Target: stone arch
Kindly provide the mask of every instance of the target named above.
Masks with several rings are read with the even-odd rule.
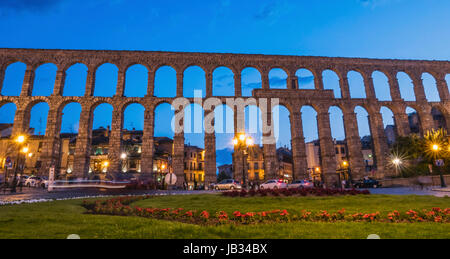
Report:
[[[298,88],[301,89],[316,89],[317,86],[315,86],[315,77],[314,73],[310,70],[305,68],[300,68],[302,69],[297,70],[295,74],[297,76],[298,80]]]
[[[302,115],[303,126],[303,130],[305,139],[305,142],[311,142],[319,139],[319,131],[317,118],[318,112],[318,108],[311,105],[303,105],[300,111]],[[308,122],[312,122],[313,123],[308,123]]]
[[[435,128],[437,129],[441,128],[446,130],[448,132],[450,128],[449,127],[449,120],[450,118],[448,113],[445,109],[445,108],[440,105],[434,105],[431,110],[432,115],[434,123]]]
[[[0,124],[9,124],[13,125],[14,124],[15,116],[17,109],[17,105],[13,102],[0,102]],[[0,133],[0,138],[3,137],[8,137],[8,135],[2,135]],[[12,135],[12,130],[9,135],[9,137],[11,133]],[[12,127],[11,126],[11,131],[12,129]]]
[[[185,145],[198,147],[205,150],[205,132],[204,125],[205,111],[202,106],[196,103],[192,103],[184,108],[185,113],[184,120],[184,129]]]
[[[34,129],[33,134],[33,135],[44,136],[46,132],[47,126],[48,115],[50,108],[49,104],[47,102],[43,101],[37,101],[32,104],[30,104],[29,113],[29,121],[25,124],[30,126],[29,127],[30,129]]]
[[[171,102],[161,102],[154,106],[155,107],[153,111],[154,117],[154,136],[157,137],[164,137],[173,138],[174,134],[173,119],[175,115],[174,108],[170,103]],[[163,125],[162,127],[160,126]]]
[[[226,104],[222,104],[219,106],[215,107],[214,112],[214,122],[215,134],[222,134],[229,135],[233,137],[235,133],[234,118],[234,109],[228,105]]]
[[[91,115],[92,127],[89,129],[94,130],[100,128],[100,127],[107,128],[108,126],[111,127],[112,122],[112,118],[114,110],[114,105],[108,102],[104,101],[99,101],[97,102],[91,106]],[[98,117],[101,117],[101,120],[97,120]]]
[[[422,82],[426,98],[427,98],[428,102],[440,102],[441,100],[437,87],[435,77],[431,74],[426,72],[422,74]]]
[[[232,151],[234,147],[232,141],[235,135],[234,128],[234,110],[227,105],[223,104],[214,108],[214,122],[215,136],[216,166],[218,167],[223,165],[232,164],[233,160]]]
[[[387,144],[390,146],[394,144],[399,134],[398,133],[396,122],[395,113],[390,108],[386,106],[382,106],[380,109],[380,113],[382,114],[383,123],[385,136],[386,136]]]
[[[87,76],[88,72],[88,68],[85,64],[81,63],[75,63],[68,68],[65,72],[66,77],[63,92],[63,96],[84,96],[85,92]]]
[[[252,95],[253,88],[254,89],[261,89],[262,87],[262,75],[259,69],[258,69],[254,67],[245,67],[241,72],[242,95],[242,96],[247,97],[253,96]]]
[[[27,70],[27,66],[25,63],[19,62],[15,62],[7,65],[5,72],[5,77],[3,82],[0,82],[3,85],[1,89],[1,93],[0,94],[4,96],[19,96],[21,92],[22,87],[25,75],[25,71]]]
[[[124,96],[129,97],[143,97],[147,94],[148,82],[148,69],[145,65],[139,64],[134,64],[129,66],[126,70],[125,83]]]
[[[396,77],[398,81],[400,94],[401,94],[402,99],[406,101],[416,101],[416,98],[414,90],[414,85],[412,80],[409,74],[403,71],[399,71]]]
[[[176,97],[177,93],[177,72],[172,66],[166,65],[162,65],[157,68],[155,73],[154,96],[159,97]]]
[[[335,71],[330,69],[325,69],[327,70],[322,71],[322,77],[324,88],[324,89],[329,90],[333,90],[334,92],[335,98],[342,98],[342,91],[340,85],[340,80],[341,80],[339,76]]]
[[[251,104],[247,104],[244,109],[245,121],[245,133],[250,136],[254,139],[255,144],[261,144],[263,139],[262,128],[263,124],[262,115],[261,109],[257,105]]]
[[[202,98],[206,97],[206,75],[205,70],[201,67],[197,65],[193,66],[188,66],[185,70],[184,68],[183,77],[183,96],[185,97],[192,98],[196,96],[194,95],[201,93],[201,96],[197,96]]]
[[[272,121],[274,129],[277,148],[281,148],[285,147],[291,149],[292,136],[291,127],[291,121],[290,117],[291,113],[289,109],[283,104],[280,104],[272,108]]]
[[[350,97],[353,99],[363,99],[367,98],[367,94],[365,90],[365,84],[364,80],[363,75],[362,73],[355,70],[352,70],[347,73],[347,76],[349,85],[349,89]]]
[[[284,69],[280,68],[274,68],[270,70],[268,75],[269,77],[269,81],[270,89],[286,89],[288,88],[287,85],[288,74],[287,73]]]
[[[62,117],[59,119],[61,120],[58,126],[59,128],[60,129],[55,132],[78,134],[79,128],[80,118],[82,110],[82,106],[79,102],[73,101],[68,101],[61,104],[58,109],[58,117]],[[72,124],[68,123],[70,122],[74,123]],[[67,111],[65,110],[68,109]]]
[[[45,63],[37,67],[35,71],[35,76],[32,91],[32,96],[50,96],[53,92],[54,84],[55,86],[56,75],[58,68],[55,64],[51,63]]]
[[[113,97],[116,92],[118,81],[118,75],[119,69],[115,64],[109,63],[103,63],[96,68],[95,77],[95,81],[94,96],[99,97]]]
[[[373,82],[375,95],[378,100],[381,101],[392,101],[391,93],[390,89],[389,80],[385,73],[380,71],[374,71],[372,74],[372,78]]]
[[[408,106],[405,111],[408,117],[409,126],[410,128],[410,132],[416,134],[423,135],[422,127],[421,123],[421,119],[419,114],[415,108]]]
[[[222,66],[214,69],[213,74],[213,85],[212,83],[213,88],[212,90],[213,96],[234,96],[235,94],[235,90],[234,73],[231,69],[227,67]]]
[[[123,129],[134,131],[139,130],[139,131],[144,129],[145,107],[145,106],[137,102],[132,102],[125,105],[124,105],[122,114],[123,118],[123,125],[122,129]],[[129,117],[130,115],[131,119]]]
[[[332,138],[339,141],[342,141],[346,139],[345,129],[344,124],[344,120],[343,118],[344,114],[342,108],[339,106],[330,106],[328,111],[330,115],[330,123]]]

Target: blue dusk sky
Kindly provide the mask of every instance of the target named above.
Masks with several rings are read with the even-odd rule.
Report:
[[[436,0],[270,0],[193,0],[189,1],[121,0],[2,0],[0,6],[0,47],[16,48],[137,50],[162,51],[208,52],[302,55],[318,56],[450,60],[450,1]],[[51,94],[56,68],[46,64],[37,71],[34,95],[46,95]],[[65,95],[83,95],[86,70],[83,65],[72,67],[66,82]],[[145,93],[145,69],[136,65],[128,73],[126,96],[140,96]],[[113,77],[117,71],[113,65],[105,65],[98,74],[96,95],[112,95],[115,85]],[[8,69],[2,95],[15,95],[19,94],[24,67],[22,63]],[[174,71],[165,67],[157,75],[156,96],[171,96],[174,92]],[[172,113],[168,105],[158,107],[156,119],[156,136],[172,136],[169,117]],[[76,132],[81,108],[74,103],[64,111],[62,132]],[[214,82],[216,94],[228,94],[234,85],[229,70],[215,71]],[[32,111],[31,127],[36,128],[36,134],[45,134],[47,104],[38,104]],[[125,128],[143,129],[143,109],[135,104],[125,114]],[[317,138],[317,127],[314,122],[314,111],[307,107],[303,110],[305,138],[308,142]],[[281,124],[276,126],[279,133],[278,146],[290,145],[290,127],[285,124],[289,114],[282,107],[279,114]],[[95,113],[94,127],[110,125],[112,108],[102,104]],[[203,84],[202,71],[195,67],[186,73],[187,92]],[[253,87],[260,87],[260,76],[254,71],[248,70],[243,73],[244,93],[249,94]],[[331,110],[333,138],[345,139],[340,110]],[[384,75],[373,75],[379,99],[389,99],[389,89]],[[353,97],[364,97],[359,76],[348,74]],[[438,100],[434,79],[425,74],[424,80],[428,100]],[[405,99],[414,99],[410,79],[399,76],[402,94]],[[6,105],[0,108],[0,123],[11,123],[14,115],[14,106]],[[357,110],[361,137],[370,134],[365,110]],[[272,87],[283,87],[285,75],[282,71],[273,71],[270,76]],[[313,76],[306,71],[299,71],[300,87],[311,88]],[[231,134],[218,134],[217,149],[229,147]],[[203,147],[202,134],[187,134],[186,142]],[[336,90],[338,84],[333,74],[324,74],[325,87]],[[383,109],[384,125],[393,124],[392,115]]]

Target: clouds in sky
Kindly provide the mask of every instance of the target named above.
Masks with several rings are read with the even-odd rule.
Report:
[[[397,2],[401,0],[358,0],[362,5],[367,7],[374,8],[394,2]]]

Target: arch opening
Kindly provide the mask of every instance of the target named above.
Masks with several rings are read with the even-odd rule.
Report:
[[[154,94],[156,97],[165,98],[163,97],[169,98],[176,97],[177,93],[177,72],[172,67],[168,66],[163,66],[158,69],[155,74],[155,85]]]
[[[72,65],[66,72],[66,77],[64,85],[63,94],[63,96],[84,96],[85,92],[87,77],[88,72],[88,68],[86,65],[82,64],[78,64]]]
[[[201,68],[198,66],[191,66],[184,71],[183,86],[183,96],[188,98],[201,97],[203,98],[206,97],[206,82],[205,71]]]
[[[27,65],[21,62],[15,62],[17,63],[10,64],[7,68],[5,72],[5,76],[4,81],[0,83],[3,83],[3,85],[1,93],[3,96],[19,96],[21,92],[22,87],[24,80],[25,72],[27,68]]]
[[[230,69],[226,67],[220,67],[216,69],[215,69],[213,73],[213,96],[233,96],[235,95],[235,91],[234,74],[231,69]]]
[[[49,96],[53,93],[53,89],[55,84],[57,70],[57,66],[51,63],[47,63],[42,65],[37,68],[35,72],[35,77],[32,92],[32,96]]]
[[[408,120],[411,134],[412,133],[422,135],[421,122],[420,117],[418,113],[414,108],[408,107],[406,109],[406,113],[408,116]]]
[[[118,69],[116,65],[108,63],[102,65],[96,70],[95,83],[94,96],[99,97],[112,97],[116,94],[116,90],[118,81]]]
[[[275,68],[269,71],[269,84],[271,89],[287,89],[287,80],[288,76],[286,72],[282,69],[280,68]]]
[[[372,74],[374,89],[376,97],[379,101],[392,101],[392,98],[390,92],[390,87],[388,77],[382,72],[378,71],[374,71]]]
[[[315,79],[314,75],[310,70],[306,69],[298,69],[296,73],[298,80],[299,89],[315,89]]]
[[[363,99],[367,98],[366,92],[365,89],[364,79],[362,75],[358,72],[354,71],[349,71],[347,75],[348,79],[350,96],[353,99]]]
[[[148,70],[145,66],[138,64],[132,66],[127,69],[125,79],[125,83],[124,96],[129,97],[145,97],[147,93],[148,79]]]
[[[336,99],[337,98],[342,98],[342,94],[340,86],[340,81],[339,77],[334,71],[330,70],[326,70],[322,73],[324,89],[327,90],[333,90]]]
[[[242,87],[242,96],[247,97],[253,96],[252,95],[252,91],[255,89],[261,89],[262,87],[262,78],[260,73],[257,69],[250,67],[249,68],[245,68],[241,73]]]
[[[41,102],[36,104],[31,108],[30,113],[30,120],[29,124],[30,128],[30,132],[33,132],[32,135],[37,136],[44,136],[46,132],[47,125],[47,121],[49,109],[49,105],[45,102]]]
[[[428,73],[423,73],[422,76],[422,80],[426,98],[427,98],[428,102],[439,102],[441,101],[437,87],[435,78],[430,74]]]
[[[404,72],[400,72],[398,73],[397,74],[397,78],[400,90],[400,93],[403,100],[408,101],[416,101],[416,98],[414,90],[414,85],[409,75]]]

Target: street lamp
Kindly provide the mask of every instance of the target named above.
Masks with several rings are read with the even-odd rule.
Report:
[[[446,188],[447,186],[445,182],[445,180],[442,171],[441,166],[442,168],[443,164],[442,160],[440,160],[439,155],[441,148],[439,144],[434,143],[434,144],[431,145],[431,148],[434,153],[435,161],[436,165],[438,168],[440,176],[441,182],[441,186],[442,188]],[[439,163],[437,162],[440,161]]]
[[[236,148],[243,153],[243,161],[242,159],[243,165],[242,163],[243,167],[242,173],[243,173],[242,177],[243,181],[243,188],[246,188],[246,174],[245,165],[246,161],[245,160],[247,154],[248,156],[248,148],[254,146],[254,142],[253,140],[250,136],[246,136],[244,133],[240,133],[238,137],[233,139],[233,143]]]
[[[351,185],[352,182],[352,179],[350,169],[350,165],[348,161],[344,160],[342,163],[342,170],[344,179],[345,181],[348,177],[348,179]],[[342,188],[346,188],[346,186],[342,186]],[[341,183],[343,182],[342,180]],[[345,175],[346,174],[348,175]]]
[[[102,164],[104,172],[107,172],[108,168],[110,164],[109,161],[104,161]]]
[[[125,173],[127,169],[126,167],[126,163],[125,159],[126,160],[128,156],[126,153],[122,153],[120,157],[121,159],[121,164],[122,172]]]
[[[28,153],[29,149],[28,147],[23,147],[24,143],[25,143],[27,138],[26,135],[18,135],[14,140],[18,146],[17,159],[16,164],[15,162],[14,177],[12,183],[11,193],[16,193],[16,189],[17,173],[17,169],[19,165],[20,157],[21,153],[25,153],[24,154]]]

